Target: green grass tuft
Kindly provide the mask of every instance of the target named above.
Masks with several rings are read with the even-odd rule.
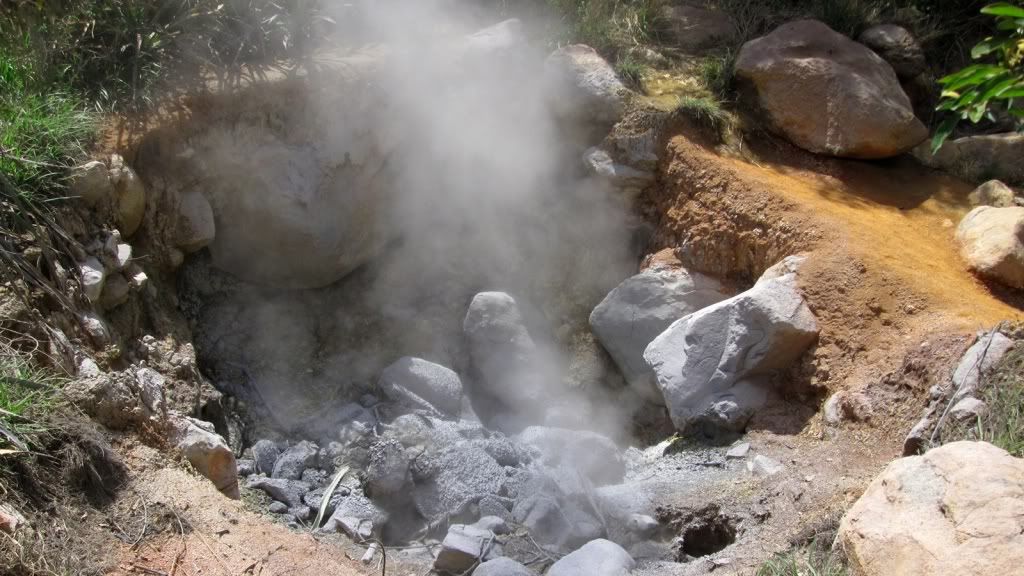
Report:
[[[628,83],[634,86],[640,86],[644,74],[647,69],[646,65],[627,55],[619,58],[616,63],[615,68],[620,77]]]
[[[699,73],[700,80],[704,87],[714,96],[720,100],[725,101],[730,100],[734,93],[733,71],[737,54],[736,50],[730,50],[722,55],[706,57],[700,64]]]
[[[841,560],[834,554],[827,550],[822,550],[813,543],[808,546],[797,548],[786,553],[777,555],[765,562],[756,572],[756,576],[847,576],[848,572]]]
[[[977,425],[977,438],[1002,448],[1017,457],[1024,457],[1024,345],[1018,343],[1003,359],[997,369],[984,385],[980,399],[986,403],[988,412]]]
[[[616,60],[621,53],[630,47],[655,43],[663,27],[663,12],[664,0],[548,0],[548,4],[561,16],[566,28],[567,36],[564,40],[588,45],[612,60]]]
[[[721,102],[709,97],[695,97],[688,96],[680,98],[674,113],[691,119],[697,123],[716,132],[720,137],[728,126],[731,119]]]

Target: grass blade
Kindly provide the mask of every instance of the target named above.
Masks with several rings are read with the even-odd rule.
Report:
[[[340,468],[325,491],[320,504],[318,512],[313,524],[313,530],[319,529],[322,524],[330,500],[344,476],[349,472],[350,468],[348,465]]]

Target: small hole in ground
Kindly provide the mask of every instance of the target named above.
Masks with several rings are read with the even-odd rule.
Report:
[[[709,519],[697,520],[682,533],[682,551],[689,557],[700,557],[709,555],[719,551],[733,543],[736,537],[736,530],[729,518],[721,515],[717,515]]]

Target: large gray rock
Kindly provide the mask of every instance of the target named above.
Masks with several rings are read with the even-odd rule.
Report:
[[[614,188],[627,194],[639,192],[655,182],[655,175],[653,171],[640,169],[616,162],[608,152],[598,147],[593,147],[584,152],[583,163],[587,171]]]
[[[308,468],[315,467],[317,463],[318,448],[314,443],[303,441],[288,448],[276,459],[271,477],[293,480],[301,478],[303,471]]]
[[[1010,207],[1015,205],[1015,194],[1013,190],[998,180],[990,180],[980,185],[968,195],[968,200],[972,206]]]
[[[375,498],[391,496],[399,493],[411,482],[409,471],[410,456],[400,442],[392,439],[385,439],[371,445],[369,452],[369,464],[366,470],[366,483],[367,493]]]
[[[522,22],[518,19],[511,18],[480,30],[470,35],[466,36],[464,44],[466,50],[472,57],[491,57],[510,52],[521,52],[527,42],[523,32]]]
[[[957,228],[956,237],[961,249],[961,254],[968,264],[970,268],[982,276],[1013,288],[1024,288],[1024,207],[1010,207],[998,208],[987,206],[979,206],[966,215]]]
[[[247,482],[247,488],[262,490],[275,500],[286,504],[290,509],[304,506],[303,497],[310,489],[310,484],[301,481],[276,478],[269,478],[261,476],[250,476]]]
[[[138,230],[142,223],[146,206],[146,191],[143,182],[131,167],[126,164],[121,156],[115,154],[111,158],[109,169],[109,175],[114,187],[118,228],[124,237],[130,237]]]
[[[834,156],[868,159],[891,157],[908,151],[928,137],[928,130],[915,116],[911,104],[891,66],[871,50],[813,19],[786,23],[767,35],[746,43],[739,52],[734,71],[744,94],[753,98],[773,129],[798,146],[812,152]]]
[[[639,274],[626,280],[608,294],[592,312],[589,319],[591,328],[629,383],[650,400],[662,402],[662,396],[653,383],[653,374],[643,357],[644,350],[652,341],[676,320],[727,298],[725,291],[719,282],[709,277],[684,270],[660,269]]]
[[[341,531],[359,543],[380,533],[388,518],[388,514],[359,491],[352,491],[349,495],[340,500],[331,516],[322,528],[323,531],[330,532]]]
[[[971,346],[961,359],[954,371],[952,382],[955,393],[952,399],[953,403],[977,394],[983,377],[989,375],[998,365],[1002,359],[1015,345],[1014,341],[997,330],[993,330],[979,337],[977,341]]]
[[[1006,133],[969,136],[947,141],[937,153],[933,154],[929,142],[924,142],[913,150],[914,156],[927,166],[951,172],[967,180],[974,182],[995,178],[1011,185],[1024,185],[1024,164],[1019,161],[1024,155],[1024,134],[1010,132]]]
[[[477,396],[474,400],[486,403],[497,402],[497,411],[509,419],[529,418],[538,414],[548,400],[549,392],[538,349],[525,327],[516,301],[508,294],[501,292],[484,292],[476,295],[470,305],[463,323],[463,329],[468,341],[471,362],[477,377],[474,383],[479,387],[473,391]]]
[[[546,465],[554,467],[564,465],[577,471],[589,480],[599,485],[620,482],[625,474],[625,465],[621,453],[611,440],[594,432],[537,426],[531,426],[522,431],[516,438],[519,443],[534,450],[538,459]]]
[[[220,492],[232,499],[240,498],[237,468],[235,456],[223,438],[215,432],[212,424],[183,416],[172,421],[175,445],[198,472],[210,480]]]
[[[461,410],[462,392],[462,383],[457,373],[443,366],[419,358],[403,357],[385,368],[380,377],[379,386],[384,393],[393,400],[417,408],[435,409],[448,416],[458,416]]]
[[[477,563],[486,561],[502,556],[502,548],[493,532],[472,526],[454,524],[449,529],[441,545],[441,549],[433,564],[435,570],[456,574],[462,574],[473,568]]]
[[[863,495],[848,511],[841,522],[837,539],[853,573],[866,576],[955,574],[969,576],[1018,574],[1024,562],[1024,459],[1014,458],[1003,450],[982,442],[955,442],[932,450],[921,456],[906,457],[893,462],[871,483]]]
[[[483,450],[467,441],[444,448],[437,456],[422,455],[417,459],[418,475],[413,492],[414,503],[421,515],[431,521],[446,515],[456,516],[467,511],[469,503],[474,503],[484,496],[496,495],[500,492],[505,479],[504,469]]]
[[[927,70],[927,64],[924,53],[920,45],[909,31],[901,26],[890,24],[883,24],[870,27],[861,34],[858,40],[873,51],[890,64],[899,78],[909,80],[921,74]]]
[[[802,261],[802,257],[789,257],[767,271],[750,290],[687,316],[675,322],[652,342],[645,351],[644,358],[654,372],[674,424],[684,431],[700,426],[704,434],[715,435],[715,427],[740,432],[750,416],[767,398],[766,377],[777,371],[790,367],[816,339],[818,331],[817,323],[797,287],[796,270]]]
[[[549,57],[545,66],[547,81],[554,91],[553,109],[559,116],[587,123],[610,126],[621,118],[629,91],[620,80],[611,65],[592,48],[581,43],[556,49]]]
[[[473,571],[472,576],[535,576],[535,573],[522,564],[506,557],[500,557],[482,563]]]
[[[274,466],[281,451],[275,442],[265,439],[261,439],[254,444],[251,449],[255,466],[255,472],[269,475],[273,473]]]
[[[112,197],[114,192],[114,187],[107,166],[102,162],[94,160],[75,167],[71,172],[69,186],[72,195],[82,198],[88,205],[95,205]]]
[[[608,540],[598,539],[590,542],[556,562],[547,572],[547,576],[627,576],[635,566],[635,562],[628,552],[618,545]]]

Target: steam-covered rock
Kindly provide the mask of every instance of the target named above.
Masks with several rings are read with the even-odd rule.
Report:
[[[465,38],[465,46],[468,53],[472,56],[492,56],[513,51],[518,51],[522,49],[526,41],[522,28],[522,23],[519,19],[511,18],[480,30],[470,35]]]
[[[676,320],[727,298],[725,291],[719,282],[709,277],[682,269],[662,268],[641,273],[626,280],[608,294],[592,312],[589,319],[592,330],[630,384],[648,399],[663,402],[662,396],[653,383],[653,374],[643,357],[644,350],[652,341]]]
[[[235,499],[240,497],[236,462],[234,454],[222,437],[215,433],[212,424],[186,417],[172,419],[174,430],[174,443],[190,463],[201,474],[211,480],[218,490],[228,497]]]
[[[921,74],[927,70],[927,64],[924,53],[920,45],[909,31],[901,26],[890,24],[883,24],[870,27],[861,34],[858,40],[873,51],[890,64],[899,78],[904,79],[911,79]]]
[[[353,491],[341,500],[328,520],[321,529],[327,532],[342,531],[358,542],[361,542],[379,533],[388,519],[388,514],[375,504],[359,491]]]
[[[485,402],[497,402],[496,410],[506,409],[504,416],[510,419],[536,417],[548,400],[541,357],[533,340],[525,327],[516,301],[508,294],[501,292],[484,292],[476,295],[470,305],[463,323],[463,330],[468,340],[471,362],[476,375],[474,392]]]
[[[382,372],[379,382],[380,389],[392,400],[420,409],[435,409],[448,416],[458,416],[461,410],[462,390],[462,383],[457,373],[443,366],[419,358],[403,357],[389,366]]]
[[[577,471],[595,484],[608,484],[621,481],[625,472],[625,466],[621,453],[611,440],[594,432],[535,426],[527,428],[515,438],[519,443],[534,450],[537,457],[548,466],[565,465]]]
[[[181,195],[180,199],[176,240],[177,247],[187,253],[195,252],[207,246],[214,240],[216,232],[213,212],[209,203],[203,195],[195,190]]]
[[[620,546],[608,540],[598,539],[590,542],[556,562],[547,572],[547,576],[626,576],[635,566],[635,562],[628,552]]]
[[[966,215],[957,228],[956,238],[960,245],[962,255],[971,269],[980,275],[1014,288],[1024,288],[1024,207],[1012,207],[998,208],[987,206],[979,206]]]
[[[449,529],[441,545],[441,549],[433,564],[435,570],[457,574],[463,574],[479,563],[502,556],[502,548],[493,532],[473,526],[454,524]]]
[[[413,496],[416,507],[422,516],[431,521],[446,516],[457,516],[468,511],[468,506],[485,496],[499,494],[505,479],[504,469],[482,449],[466,441],[442,449],[439,454],[431,456],[425,454],[417,458],[416,480]]]
[[[875,53],[814,19],[786,23],[765,36],[746,43],[739,52],[734,71],[744,90],[752,96],[769,121],[771,127],[796,145],[812,152],[834,156],[869,159],[895,156],[908,151],[928,137],[928,131],[918,119],[892,68]]]
[[[612,187],[628,194],[641,191],[655,182],[655,176],[653,172],[634,168],[624,164],[617,163],[606,150],[596,147],[592,147],[585,152],[583,158],[584,167],[592,174],[603,181],[607,182]]]
[[[559,48],[550,55],[545,66],[548,81],[556,95],[553,105],[555,112],[565,118],[587,123],[611,126],[622,117],[629,91],[619,79],[611,65],[592,48],[580,43]]]
[[[657,385],[663,394],[673,422],[681,431],[699,427],[704,434],[715,435],[721,427],[728,431],[742,430],[750,416],[768,398],[765,377],[779,370],[789,368],[816,339],[818,331],[816,320],[796,286],[796,270],[803,260],[799,257],[789,257],[767,271],[751,290],[687,316],[675,322],[647,347],[644,357],[656,376]]]

